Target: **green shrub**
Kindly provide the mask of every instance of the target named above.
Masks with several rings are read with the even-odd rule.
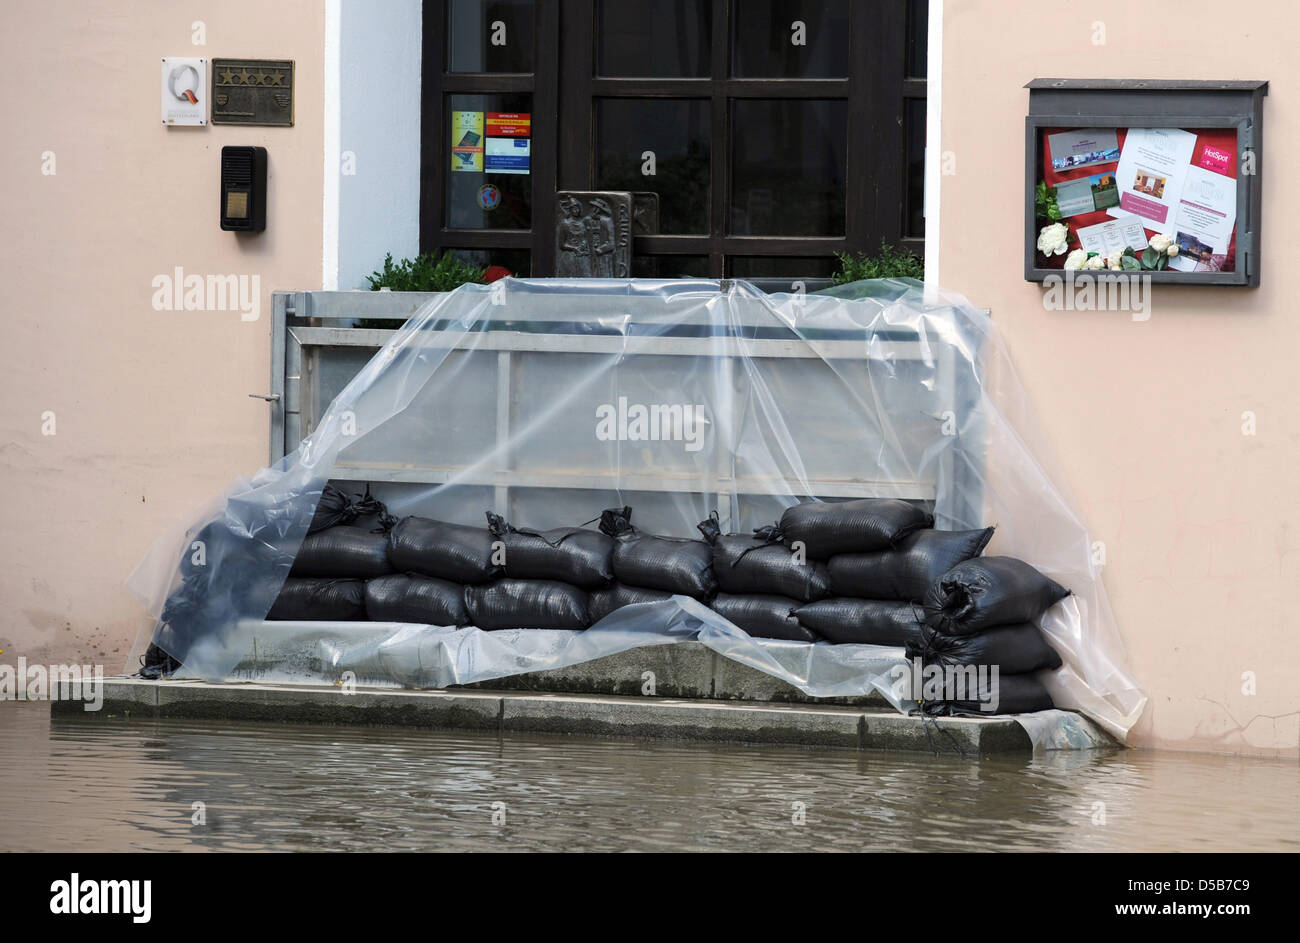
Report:
[[[856,258],[847,253],[836,253],[842,267],[833,277],[834,284],[843,284],[870,279],[893,278],[924,279],[924,263],[922,258],[910,250],[894,248],[882,241],[879,253],[873,256],[861,252]]]
[[[372,273],[367,279],[373,292],[385,288],[394,291],[443,292],[453,290],[466,283],[483,283],[485,270],[462,262],[449,252],[444,252],[439,256],[429,253],[418,256],[415,260],[407,259],[394,263],[391,253],[386,254],[382,270]],[[381,329],[398,329],[405,323],[405,319],[359,319],[358,326],[362,328]]]
[[[414,260],[404,259],[394,264],[391,253],[386,255],[382,269],[366,277],[372,291],[387,288],[394,291],[440,292],[453,290],[461,285],[469,283],[483,283],[485,270],[462,262],[449,252],[444,252],[439,256],[429,253],[419,256]]]

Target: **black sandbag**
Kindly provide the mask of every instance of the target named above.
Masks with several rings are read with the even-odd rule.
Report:
[[[358,579],[319,579],[289,577],[285,582],[266,619],[271,620],[314,621],[360,621],[366,619],[366,583]]]
[[[578,587],[557,581],[501,579],[488,584],[466,586],[464,596],[471,624],[486,630],[514,628],[583,630],[590,624],[587,593]]]
[[[923,610],[914,604],[890,600],[875,600],[835,597],[800,606],[795,612],[796,619],[827,641],[840,644],[866,644],[900,646],[919,641],[921,637]]]
[[[659,602],[671,599],[673,594],[667,591],[631,586],[616,582],[610,586],[590,591],[588,598],[588,605],[591,622],[594,625],[616,610],[634,604],[649,602]]]
[[[514,528],[497,515],[488,511],[489,532],[504,545],[504,574],[507,578],[553,580],[570,583],[582,587],[597,587],[606,585],[614,579],[612,564],[613,538],[597,531],[573,527],[539,531]]]
[[[374,534],[360,527],[336,526],[305,537],[293,563],[291,575],[297,577],[328,578],[353,578],[366,579],[393,573],[393,568],[389,563],[388,540],[384,534]]]
[[[963,562],[938,579],[925,596],[926,623],[946,634],[959,635],[972,633],[996,626],[1037,621],[1044,612],[1070,592],[1025,562],[1009,557],[980,557]]]
[[[1061,666],[1061,657],[1047,642],[1039,628],[1028,622],[1016,625],[999,626],[967,635],[946,635],[926,626],[922,629],[920,638],[907,646],[907,658],[922,657],[924,664],[998,666],[1001,673],[1020,674],[1046,669],[1053,670]]]
[[[359,518],[373,519],[376,525],[375,532],[387,532],[397,521],[388,512],[384,503],[373,497],[368,483],[364,493],[348,493],[331,483],[327,483],[323,489],[307,533],[313,534],[333,526],[354,524]]]
[[[149,680],[156,680],[170,676],[180,669],[181,663],[156,643],[151,642],[140,659],[141,667],[138,673],[139,677]]]
[[[819,641],[818,636],[800,623],[793,613],[800,605],[799,601],[785,596],[765,594],[737,595],[719,593],[713,602],[711,608],[753,637],[812,642]]]
[[[825,563],[807,558],[802,562],[784,545],[770,536],[734,534],[719,536],[712,545],[712,566],[718,589],[729,594],[773,594],[786,596],[805,602],[826,597],[830,591],[830,581]]]
[[[926,593],[937,580],[958,564],[979,555],[992,537],[993,527],[977,530],[959,531],[919,530],[902,539],[896,548],[866,553],[834,555],[827,563],[831,591],[836,595],[882,600],[891,599],[923,603]]]
[[[180,568],[183,577],[199,574],[206,579],[211,576],[211,567],[218,561],[225,567],[247,568],[250,573],[263,572],[273,564],[282,562],[288,556],[284,546],[288,541],[280,535],[275,524],[269,521],[254,534],[240,525],[221,519],[206,524],[188,538],[182,549]],[[196,542],[201,545],[201,549],[195,547]]]
[[[631,508],[605,510],[601,516],[600,531],[614,538],[612,561],[614,575],[620,583],[684,594],[705,602],[717,592],[717,585],[712,566],[712,549],[705,541],[648,535],[638,531],[630,524]]]
[[[814,559],[824,560],[836,554],[870,552],[895,546],[905,537],[919,529],[933,526],[933,516],[904,500],[867,498],[842,502],[807,502],[785,509],[779,524],[787,546],[793,547],[796,540],[802,543],[807,555]]]
[[[207,575],[199,571],[183,577],[181,583],[168,596],[164,602],[160,622],[166,624],[180,623],[200,609],[208,580]]]
[[[464,601],[464,586],[440,579],[412,574],[396,574],[373,579],[367,582],[365,595],[367,615],[371,621],[409,622],[441,626],[466,625],[469,621]]]
[[[241,617],[265,617],[290,570],[299,541],[286,538],[284,532],[296,530],[287,514],[278,517],[277,510],[241,508],[229,509],[220,517],[186,533],[179,565],[181,581],[167,596],[153,642],[178,661],[185,662],[192,645],[211,635],[216,625],[234,625]],[[241,512],[250,519],[241,521]]]
[[[492,535],[487,529],[451,523],[409,515],[398,522],[388,535],[388,556],[395,569],[462,583],[479,583],[488,581],[498,575],[500,567],[493,563]]]
[[[1055,705],[1043,684],[1032,674],[1003,674],[999,672],[997,680],[997,704],[993,710],[981,710],[983,706],[991,706],[993,678],[990,672],[981,680],[977,679],[968,687],[965,698],[927,700],[922,702],[921,707],[924,713],[932,715],[971,716],[993,716],[1005,714],[1024,713],[1053,709]]]

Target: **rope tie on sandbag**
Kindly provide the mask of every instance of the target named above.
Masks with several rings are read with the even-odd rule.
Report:
[[[568,531],[553,542],[541,532],[529,529],[524,528],[518,529],[518,533],[539,538],[549,546],[554,549],[560,547],[566,539],[579,531],[575,528]]]
[[[928,661],[931,657],[941,656],[951,649],[955,643],[955,639],[944,635],[936,629],[926,624],[918,618],[919,628],[919,641],[910,642],[907,647],[907,653],[910,658],[920,656],[924,661]]]
[[[722,533],[720,525],[720,518],[717,509],[711,511],[709,517],[703,521],[699,522],[696,526],[703,536],[706,542],[711,546],[715,545]]]
[[[355,493],[351,495],[338,491],[344,503],[338,512],[340,523],[351,524],[360,517],[373,515],[377,517],[378,527],[372,529],[371,533],[388,533],[397,522],[397,518],[389,513],[386,505],[371,494],[371,485],[367,483],[364,493]]]
[[[905,649],[908,658],[922,657],[923,667],[932,655],[942,654],[943,648],[934,643],[943,637],[939,632],[925,625],[922,617],[923,610],[919,615],[917,603],[911,603],[913,615],[921,629],[920,636],[920,643],[909,642]],[[929,727],[930,719],[926,702],[917,697],[918,708],[913,713],[920,716],[929,743],[934,756],[939,754]],[[939,730],[947,737],[961,757],[965,758],[966,754],[960,744],[946,728],[933,721],[935,728]],[[934,702],[937,709],[944,710],[943,702]]]
[[[506,522],[502,516],[491,512],[485,512],[488,522],[488,530],[495,538],[501,538],[511,533],[538,538],[553,549],[560,547],[563,542],[576,533],[580,532],[579,528],[572,528],[554,542],[543,533],[534,529],[526,528],[517,528]]]
[[[917,714],[922,721],[923,729],[926,733],[928,743],[934,756],[939,756],[939,751],[930,729],[930,724],[946,736],[962,759],[966,759],[966,753],[951,732],[934,720],[928,717],[924,709],[918,708]]]
[[[632,509],[629,505],[622,508],[615,508],[603,510],[598,517],[587,522],[583,525],[599,522],[599,530],[608,536],[616,538],[625,533],[635,533],[636,529],[631,523]]]
[[[782,543],[784,539],[784,534],[780,527],[779,523],[753,528],[753,539],[761,542],[744,549],[729,565],[733,568],[750,552],[774,544]]]

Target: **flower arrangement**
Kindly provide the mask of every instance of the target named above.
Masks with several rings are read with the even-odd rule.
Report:
[[[1068,247],[1070,236],[1067,226],[1061,223],[1051,223],[1042,227],[1037,240],[1037,250],[1045,256],[1066,255],[1063,268],[1068,271],[1160,271],[1166,269],[1170,259],[1178,255],[1179,248],[1176,242],[1167,235],[1159,233],[1151,237],[1147,246],[1138,253],[1131,246],[1112,252],[1104,256],[1097,252],[1078,248],[1070,251]]]

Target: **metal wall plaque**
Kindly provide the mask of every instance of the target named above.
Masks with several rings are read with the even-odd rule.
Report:
[[[562,191],[556,194],[559,213],[556,225],[556,277],[626,278],[630,273],[633,196],[627,191],[598,191],[592,192]]]
[[[294,60],[230,59],[213,58],[212,63],[212,97],[211,120],[213,124],[228,124],[274,126],[292,126],[294,122]]]
[[[207,119],[206,59],[189,57],[162,57],[161,120],[165,126],[204,126]]]

